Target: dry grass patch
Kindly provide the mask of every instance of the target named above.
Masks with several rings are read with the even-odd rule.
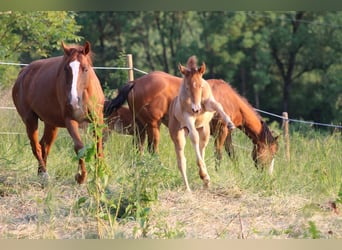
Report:
[[[157,231],[151,231],[153,239],[156,235],[163,236],[163,232],[159,232],[166,229],[173,231],[180,232],[178,236],[186,238],[217,239],[217,238],[232,239],[258,239],[277,238],[281,239],[294,238],[311,238],[309,223],[311,221],[315,224],[320,232],[320,238],[340,238],[342,233],[341,227],[342,223],[342,218],[331,210],[323,210],[317,205],[316,209],[310,216],[306,216],[303,209],[311,202],[309,200],[294,196],[282,197],[284,196],[277,196],[263,197],[256,194],[245,193],[233,188],[234,189],[204,191],[198,190],[191,195],[181,192],[171,191],[161,194],[160,198],[160,202],[153,207],[153,215],[156,219],[153,226]],[[163,228],[157,228],[161,221],[165,222]],[[164,236],[168,236],[168,232],[164,232]]]

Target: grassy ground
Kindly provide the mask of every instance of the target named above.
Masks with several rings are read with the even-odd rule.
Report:
[[[87,166],[89,173],[87,185],[79,185],[74,182],[74,175],[77,169],[77,159],[74,153],[71,139],[65,130],[61,129],[48,160],[49,182],[45,183],[37,177],[37,163],[32,154],[23,124],[14,110],[1,110],[0,132],[19,132],[19,134],[0,134],[0,238],[60,239],[109,238],[160,238],[165,239],[178,238],[229,239],[342,238],[342,218],[340,213],[342,196],[342,146],[341,133],[330,134],[318,132],[307,126],[291,125],[291,161],[285,160],[284,145],[280,141],[280,150],[276,158],[275,172],[272,177],[255,169],[251,157],[251,141],[239,131],[234,132],[234,143],[237,154],[237,161],[233,162],[225,155],[219,169],[215,171],[215,162],[212,141],[207,147],[206,160],[212,184],[209,190],[203,190],[196,166],[194,153],[189,142],[186,148],[189,182],[193,191],[192,195],[186,193],[180,174],[177,168],[173,146],[165,127],[162,128],[162,137],[159,156],[144,155],[140,156],[134,152],[131,137],[113,133],[106,144],[104,161],[89,160]],[[12,106],[9,93],[2,91],[0,95],[0,106]],[[84,132],[83,136],[88,147],[92,143],[90,137]],[[278,126],[272,127],[279,132]]]

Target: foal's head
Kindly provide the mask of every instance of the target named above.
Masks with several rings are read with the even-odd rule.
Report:
[[[192,112],[196,113],[202,110],[201,104],[203,87],[206,82],[205,81],[202,77],[206,69],[206,67],[204,63],[202,63],[202,66],[198,68],[197,65],[197,61],[195,56],[191,56],[188,60],[187,63],[187,67],[185,67],[180,64],[179,65],[179,69],[183,76],[183,83],[187,92],[187,95],[190,96],[192,108]]]
[[[67,104],[71,107],[76,119],[77,118],[84,113],[83,106],[85,105],[83,100],[84,92],[88,87],[91,81],[92,75],[88,72],[91,70],[92,64],[90,55],[91,53],[90,47],[90,43],[86,42],[84,46],[67,46],[62,41],[62,45],[64,52],[64,68],[66,75],[66,82],[67,100],[68,98]]]

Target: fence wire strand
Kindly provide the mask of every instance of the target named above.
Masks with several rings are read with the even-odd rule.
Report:
[[[337,128],[341,129],[342,127],[342,126],[338,125],[322,123],[318,122],[310,121],[300,120],[298,119],[286,118],[283,116],[278,115],[265,111],[258,109],[255,108],[255,110],[261,113],[262,113],[275,117],[279,118],[283,120],[292,122],[305,123],[305,124],[321,126]]]
[[[269,112],[255,108],[256,111],[264,114],[268,115],[287,121],[301,123],[305,123],[305,124],[321,126],[337,128],[338,129],[342,129],[342,126],[340,125],[329,124],[311,121],[300,120],[298,119],[286,118],[283,116],[279,115]],[[92,67],[96,70],[133,70],[143,74],[148,74],[148,73],[142,70],[138,69],[134,67],[133,68],[127,67],[104,67],[100,66],[98,67]],[[21,63],[5,62],[0,62],[0,65],[24,66],[27,66],[28,64]],[[15,109],[15,107],[0,107],[0,109],[6,109],[8,110]],[[0,134],[16,134],[14,133],[0,132]]]

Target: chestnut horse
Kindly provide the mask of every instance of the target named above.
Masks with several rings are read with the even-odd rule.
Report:
[[[84,146],[79,133],[79,124],[88,121],[93,121],[100,125],[103,124],[103,113],[104,95],[99,81],[92,67],[90,42],[86,42],[84,46],[67,46],[62,41],[62,46],[64,51],[64,55],[35,61],[30,64],[21,70],[15,83],[12,90],[12,95],[14,103],[18,112],[26,126],[27,135],[28,135],[33,153],[38,161],[38,174],[47,177],[47,159],[52,145],[57,135],[58,127],[66,127],[74,143],[74,149],[77,154]],[[79,160],[79,170],[75,177],[76,181],[81,184],[85,182],[87,174],[84,161],[81,157]],[[99,157],[103,157],[102,146],[102,138],[98,135],[96,139],[97,147],[97,152]],[[38,141],[38,118],[44,122],[44,132],[40,141]]]
[[[150,73],[125,84],[119,91],[118,96],[110,101],[105,109],[108,114],[123,104],[127,99],[130,109],[133,114],[135,126],[138,130],[138,143],[142,152],[147,133],[148,141],[148,148],[150,152],[158,152],[159,136],[161,122],[168,127],[168,111],[170,103],[177,95],[181,86],[182,78],[171,75],[164,72],[155,71]],[[256,166],[268,166],[272,165],[273,159],[278,149],[278,137],[273,136],[271,130],[245,98],[241,97],[228,83],[222,80],[211,79],[206,81],[211,85],[213,95],[217,101],[221,103],[226,114],[230,116],[235,126],[244,132],[253,141],[253,149],[252,156]],[[215,149],[218,159],[221,159],[223,145],[229,154],[233,153],[230,131],[225,126],[221,126],[223,121],[215,115],[211,122],[211,134],[215,135]],[[268,169],[272,172],[272,166]]]
[[[179,93],[170,104],[169,111],[169,120],[168,125],[170,135],[175,147],[178,167],[182,175],[187,191],[190,191],[186,171],[186,160],[184,152],[186,141],[186,136],[189,135],[192,144],[195,150],[196,156],[196,160],[200,177],[203,181],[205,189],[210,185],[210,177],[207,171],[204,159],[205,153],[205,149],[209,141],[210,135],[210,122],[213,117],[215,112],[220,115],[227,125],[230,130],[234,129],[235,127],[230,118],[224,111],[220,103],[217,102],[212,94],[210,85],[202,77],[205,71],[205,64],[203,63],[201,67],[197,68],[196,58],[193,56],[188,59],[187,68],[179,64],[179,69],[183,76],[183,78]]]

